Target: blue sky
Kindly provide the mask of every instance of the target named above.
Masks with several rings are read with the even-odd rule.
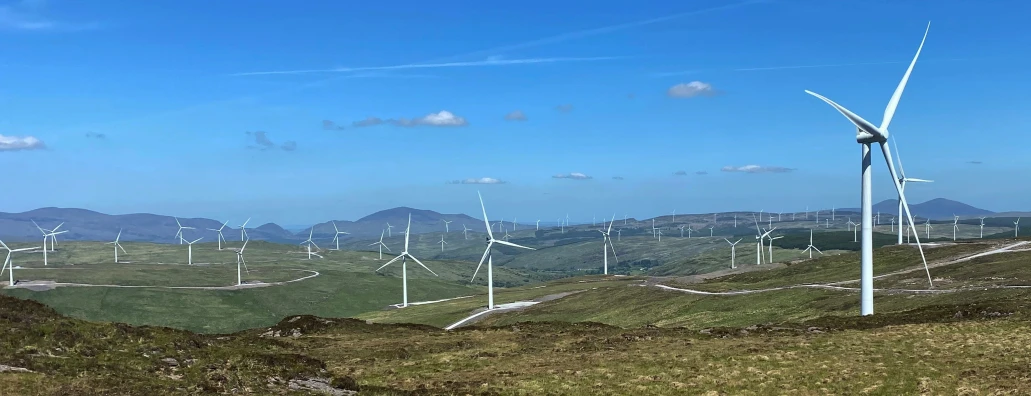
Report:
[[[471,2],[205,1],[26,0],[1,3],[0,20],[0,166],[7,180],[2,211],[17,212],[44,206],[80,207],[111,213],[143,212],[301,224],[330,219],[354,219],[380,209],[402,205],[448,212],[477,213],[476,189],[483,191],[491,217],[589,220],[617,213],[645,217],[668,213],[744,210],[791,211],[809,207],[858,206],[860,149],[848,120],[802,90],[816,90],[876,123],[913,54],[928,21],[932,22],[928,39],[891,127],[909,176],[935,179],[935,184],[914,186],[907,195],[914,203],[943,196],[993,210],[1029,209],[1026,175],[1029,168],[1028,57],[1018,49],[1031,47],[1031,29],[1023,20],[1031,4],[1015,1],[802,1],[798,0],[657,2],[597,1],[587,8],[576,2]],[[874,201],[895,196],[880,153],[874,157]],[[720,169],[748,165],[785,172],[727,172]],[[452,180],[499,179],[505,184],[448,184]],[[376,126],[354,126],[371,117],[382,121]],[[578,173],[590,179],[553,177]]]

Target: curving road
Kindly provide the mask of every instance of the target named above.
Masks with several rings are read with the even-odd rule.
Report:
[[[297,271],[308,272],[310,275],[290,280],[278,282],[270,282],[246,283],[241,285],[219,286],[164,286],[130,285],[92,284],[59,282],[45,281],[31,281],[10,286],[7,288],[22,288],[39,291],[48,290],[58,287],[99,287],[122,288],[140,288],[163,289],[182,289],[205,290],[233,290],[274,286],[303,281],[309,279],[320,276],[319,272],[313,270],[301,269],[291,269]]]

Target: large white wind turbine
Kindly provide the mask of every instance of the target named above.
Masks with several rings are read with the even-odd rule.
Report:
[[[925,225],[925,231],[928,239],[930,239],[929,232],[933,227],[932,227],[930,223],[930,219],[927,219]]]
[[[463,224],[463,229],[464,239],[468,240],[468,232],[469,230],[465,224]]]
[[[536,222],[536,230],[539,230],[539,224],[541,220],[538,219]]]
[[[188,246],[188,265],[192,265],[192,245],[197,242],[204,238],[202,237],[193,241],[187,242]]]
[[[680,225],[678,227],[680,231],[680,237],[683,238],[683,234],[686,227],[685,225]]]
[[[444,250],[444,246],[448,243],[444,240],[444,236],[442,233],[440,242],[441,246],[441,249],[442,253]]]
[[[446,233],[450,232],[449,231],[449,224],[454,221],[443,220],[442,218],[442,221],[445,225]]]
[[[299,244],[306,244],[307,248],[307,260],[310,260],[313,255],[323,259],[323,257],[317,253],[312,251],[312,246],[315,246],[316,249],[321,249],[314,242],[312,238],[313,236],[313,232],[314,226],[312,226],[308,239]]]
[[[376,272],[393,263],[401,259],[402,265],[403,297],[403,301],[401,307],[408,307],[407,275],[406,264],[408,258],[410,258],[425,269],[436,276],[439,276],[427,267],[416,258],[408,252],[410,230],[411,216],[409,213],[408,224],[405,233],[405,242],[403,250],[400,254],[377,269]]]
[[[114,246],[114,262],[118,264],[118,252],[120,248],[123,252],[123,253],[127,253],[122,247],[119,242],[121,233],[122,233],[122,230],[120,229],[114,241],[106,243],[107,244],[113,244]]]
[[[597,230],[603,234],[603,255],[604,259],[603,274],[606,275],[608,274],[607,269],[608,265],[608,252],[610,248],[614,258],[618,265],[618,258],[615,251],[614,247],[612,243],[610,235],[613,222],[614,222],[615,214],[614,214],[612,220],[610,220],[607,230]]]
[[[873,315],[873,246],[872,229],[871,144],[878,143],[908,218],[912,224],[912,215],[894,167],[890,149],[886,142],[889,136],[889,126],[910,75],[919,56],[930,25],[929,24],[916,54],[886,107],[881,125],[877,126],[827,98],[809,90],[805,92],[822,100],[836,109],[857,127],[856,141],[862,145],[862,187],[861,191],[862,203],[862,217],[861,221],[863,237],[861,248],[861,315]],[[918,235],[917,235],[917,244],[928,278],[929,284],[934,287]]]
[[[985,217],[981,217],[980,220],[980,238],[983,238],[983,234],[984,222]]]
[[[493,280],[492,273],[492,248],[494,244],[498,244],[513,247],[531,250],[535,249],[504,241],[495,239],[491,230],[491,227],[485,210],[485,206],[482,199],[482,196],[478,190],[478,196],[480,200],[482,210],[487,234],[486,238],[487,246],[483,255],[470,281],[475,280],[478,271],[486,259],[487,263],[488,304],[487,310],[494,310]]]
[[[371,246],[378,246],[379,257],[378,260],[382,260],[382,252],[383,248],[386,248],[389,252],[391,251],[388,246],[387,247],[383,241],[384,235],[386,231],[384,230],[385,231],[381,231],[381,236],[379,240],[379,241],[369,244]]]
[[[246,232],[246,226],[251,218],[246,218],[248,219],[239,226],[239,227],[241,234],[241,242],[246,242],[248,236]]]
[[[1020,218],[1019,216],[1015,222],[1014,221],[1015,228],[1014,233],[1015,231],[1014,237],[1015,235],[1015,238],[1019,236],[1019,224]]]
[[[955,216],[954,214],[953,236],[953,240],[955,241],[956,239],[958,228],[958,224],[959,216]]]
[[[813,243],[813,229],[811,229],[810,236],[810,241],[808,246],[803,252],[803,253],[808,251],[810,260],[812,257],[812,255],[813,249],[822,255],[823,253],[818,248],[817,249]]]
[[[743,239],[739,239],[738,241],[731,243],[728,239],[724,238],[727,242],[727,243],[731,245],[732,249],[731,262],[731,267],[732,269],[736,268],[735,262],[736,252],[736,244],[740,242]]]
[[[51,250],[49,251],[54,251],[54,246],[56,246],[56,235],[68,232],[68,230],[56,231],[59,228],[64,224],[63,222],[53,229],[49,230],[45,230],[33,221],[32,221],[35,226],[40,230],[43,235],[43,249],[44,265],[47,266],[48,264],[47,243],[47,239],[51,237]]]
[[[31,251],[40,248],[38,247],[25,248],[15,249],[11,249],[2,241],[0,241],[0,245],[3,249],[8,251],[4,262],[4,266],[0,270],[0,275],[2,275],[4,269],[8,270],[9,278],[9,282],[8,286],[14,286],[15,282],[13,278],[13,264],[11,260],[11,255],[16,252],[20,252]]]
[[[774,240],[784,238],[784,236],[781,236],[773,237],[772,236],[768,238],[769,240],[769,247],[768,245],[769,251],[769,263],[772,264],[774,263],[773,254],[773,242]]]
[[[250,239],[244,241],[244,243],[239,249],[231,248],[229,249],[236,252],[237,260],[237,276],[238,280],[237,285],[238,286],[242,285],[242,278],[241,267],[246,270],[246,264],[244,258],[244,251],[246,246]],[[249,273],[249,270],[246,271]]]
[[[335,231],[335,235],[334,236],[333,241],[335,244],[335,249],[332,249],[338,251],[340,250],[339,245],[339,239],[340,235],[349,235],[349,233],[344,231],[340,231],[336,224],[335,225],[335,221],[332,222]]]
[[[389,224],[389,222],[386,223],[387,229],[387,235],[388,237],[392,237],[392,230],[393,226]]]
[[[218,250],[222,250],[223,249],[222,244],[224,241],[224,237],[222,231],[227,225],[228,221],[227,219],[220,228],[216,229],[209,228],[206,230],[218,232],[217,233],[218,245]]]
[[[909,178],[905,176],[903,163],[897,145],[897,137],[893,136],[891,140],[895,150],[895,156],[899,164],[899,186],[900,191],[898,207],[898,215],[900,219],[900,222],[906,218],[903,215],[903,209],[901,192],[905,192],[906,183],[911,182],[931,183],[934,180],[930,180],[915,178]],[[898,237],[897,244],[902,244],[902,230],[900,229],[898,233]]]

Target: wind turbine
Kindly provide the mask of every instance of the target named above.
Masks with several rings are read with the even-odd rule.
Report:
[[[693,229],[692,228],[690,224],[687,227],[688,235],[689,240],[692,236]]]
[[[410,258],[428,271],[436,276],[439,276],[427,267],[416,258],[408,252],[410,230],[411,216],[409,213],[408,225],[405,231],[405,242],[403,251],[397,256],[380,267],[376,270],[377,272],[390,264],[400,260],[402,261],[403,300],[402,307],[408,307],[407,275],[406,263],[408,258]]]
[[[772,244],[773,240],[780,239],[784,237],[785,236],[778,236],[776,237],[769,237],[769,260],[768,260],[770,264],[774,263],[773,256],[773,246]]]
[[[22,252],[34,250],[40,247],[23,248],[17,249],[11,249],[2,241],[0,241],[0,245],[4,249],[8,251],[4,262],[4,266],[0,269],[0,273],[2,275],[3,269],[7,269],[9,276],[9,282],[8,286],[14,286],[15,284],[13,277],[13,264],[11,260],[11,255],[16,252]]]
[[[810,241],[808,246],[803,252],[803,253],[808,251],[809,253],[809,257],[811,260],[813,250],[817,251],[818,253],[823,254],[819,249],[814,246],[813,241],[813,229],[811,229],[810,236]]]
[[[536,222],[536,230],[539,230],[539,224],[541,220],[538,219]]]
[[[981,217],[980,220],[980,238],[983,238],[983,234],[984,222],[985,217]]]
[[[846,224],[848,230],[852,230],[853,227],[856,226],[856,223],[852,222],[850,218],[849,216]]]
[[[332,222],[335,231],[335,235],[334,236],[333,241],[335,244],[335,249],[332,249],[338,251],[340,250],[339,245],[339,236],[342,235],[349,235],[349,233],[344,231],[340,231],[335,223],[335,221]]]
[[[603,234],[603,255],[604,259],[603,274],[607,275],[608,252],[610,248],[611,249],[615,260],[618,265],[618,258],[615,251],[613,244],[612,244],[610,235],[612,226],[615,217],[614,213],[612,221],[611,219],[607,230],[597,230]]]
[[[246,240],[248,236],[246,232],[246,226],[251,218],[246,218],[248,219],[239,226],[239,227],[241,234],[241,242],[246,242]]]
[[[683,236],[684,230],[686,226],[685,225],[681,225],[677,227],[680,229],[680,237],[683,238]]]
[[[514,232],[517,228],[517,217],[514,217],[512,222],[513,230]]]
[[[895,226],[896,218],[893,216],[891,220],[891,231],[894,232],[895,230]],[[901,232],[901,226],[900,228],[900,234]]]
[[[831,218],[830,220],[833,221],[835,221],[836,211],[836,207],[832,205]]]
[[[242,278],[241,267],[249,273],[249,271],[246,266],[243,253],[247,243],[250,241],[247,238],[241,248],[238,249],[232,248],[229,249],[236,252],[237,260],[237,275],[238,281],[237,286],[242,286]]]
[[[617,241],[621,241],[621,228],[619,229],[617,229]]]
[[[389,222],[386,223],[387,229],[387,235],[388,237],[392,237],[392,230],[393,226],[389,224]]]
[[[930,238],[929,233],[929,231],[933,228],[930,223],[930,219],[927,219],[925,225],[925,231],[928,239]]]
[[[657,229],[655,230],[658,240],[658,242],[661,242],[661,237],[663,234],[661,229]]]
[[[625,214],[624,217],[624,226],[627,225],[627,214]]]
[[[318,249],[321,249],[314,242],[312,238],[313,237],[313,233],[314,225],[310,230],[309,238],[299,244],[307,244],[307,260],[311,260],[311,256],[314,255],[320,258],[324,258],[320,255],[312,251],[311,247],[314,246]]]
[[[881,125],[877,126],[827,98],[808,90],[805,92],[822,100],[833,107],[852,122],[857,128],[856,141],[862,145],[862,187],[861,191],[863,236],[861,251],[861,315],[873,315],[873,249],[872,226],[871,149],[871,144],[877,143],[880,147],[908,219],[912,222],[912,215],[894,167],[890,149],[887,145],[889,126],[907,82],[918,58],[929,29],[929,23],[923,39],[913,60],[891,98],[885,110]],[[917,244],[928,278],[929,284],[934,287],[918,237]]]
[[[388,246],[385,245],[383,241],[385,231],[381,231],[381,236],[378,242],[375,242],[368,245],[373,246],[378,245],[379,256],[378,260],[382,260],[382,252],[383,248],[386,248],[389,252],[391,251]]]
[[[743,239],[739,239],[738,241],[731,243],[728,239],[724,238],[727,242],[727,243],[731,245],[732,249],[731,262],[731,267],[732,269],[736,268],[735,262],[736,252],[736,244],[740,242]]]
[[[228,221],[227,219],[220,228],[216,229],[209,228],[206,230],[213,231],[214,231],[218,233],[217,237],[218,241],[218,250],[222,250],[222,244],[224,240],[224,237],[222,231],[227,225]]]
[[[675,223],[675,219],[676,209],[673,209],[672,214],[672,223],[676,224]]]
[[[448,244],[447,243],[444,239],[444,235],[442,233],[440,242],[441,246],[441,250],[443,253],[444,249],[444,245]]]
[[[486,238],[487,246],[470,282],[474,281],[478,272],[486,259],[487,263],[488,302],[488,310],[494,309],[493,281],[492,272],[492,248],[495,243],[502,245],[531,250],[535,249],[504,241],[494,239],[490,224],[485,210],[485,206],[482,199],[482,196],[478,190],[478,196],[480,200],[482,210],[487,234]]]
[[[1019,224],[1020,218],[1019,216],[1015,222],[1014,221],[1015,228],[1014,233],[1015,231],[1015,238],[1018,237],[1019,231]]]
[[[711,226],[709,227],[710,231],[710,237],[711,237],[715,236],[713,234],[714,230],[714,226]]]
[[[854,238],[854,242],[858,242],[858,237],[857,239],[858,234],[858,230],[859,230],[862,223],[862,222],[855,224],[854,228],[853,226]]]
[[[118,264],[118,250],[120,249],[124,252],[122,253],[127,253],[122,247],[119,242],[121,233],[122,233],[122,230],[120,229],[114,241],[106,243],[107,244],[113,244],[114,246],[114,262]]]
[[[179,238],[181,246],[185,241],[183,231],[185,229],[195,229],[194,227],[190,227],[182,226],[180,222],[177,218],[174,217],[175,220],[178,226],[178,230],[176,235],[174,236]]]
[[[657,237],[656,236],[656,230],[657,230],[655,226],[655,220],[653,217],[652,222],[652,228],[653,238]]]
[[[899,150],[898,150],[896,141],[898,137],[892,137],[892,144],[895,150],[895,156],[899,163],[899,194],[898,215],[900,219],[906,219],[901,215],[903,214],[902,193],[905,189],[907,182],[917,182],[930,183],[934,180],[930,180],[915,178],[908,178],[905,176],[904,169]],[[899,232],[897,244],[902,244],[902,232],[900,228]],[[898,95],[901,96],[901,90]],[[913,68],[910,65],[910,70]],[[917,54],[919,56],[919,49]]]
[[[444,220],[442,219],[445,225],[446,233],[450,232],[449,231],[449,224],[454,221],[450,221]]]
[[[468,233],[469,229],[467,228],[465,224],[463,224],[463,231],[464,237],[467,241],[468,239]]]
[[[192,245],[202,239],[204,238],[202,237],[191,242],[187,242],[188,246],[188,265],[192,265]]]
[[[953,235],[953,239],[955,242],[958,229],[958,223],[959,217],[954,215]]]

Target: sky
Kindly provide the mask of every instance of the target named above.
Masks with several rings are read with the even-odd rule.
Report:
[[[906,189],[911,203],[943,196],[994,211],[1031,209],[1027,173],[1031,165],[1029,56],[1018,48],[1031,48],[1030,3],[1015,1],[794,0],[653,2],[630,1],[556,2],[379,1],[373,2],[247,0],[113,1],[23,0],[0,2],[0,167],[5,173],[0,211],[19,212],[48,206],[84,208],[114,214],[142,212],[299,225],[336,219],[349,221],[396,205],[478,216],[477,190],[483,193],[489,216],[553,222],[567,214],[574,223],[613,215],[643,218],[665,214],[744,210],[801,211],[805,208],[858,207],[861,150],[850,122],[804,89],[825,95],[876,124],[930,23],[927,40],[890,128],[908,176],[935,180]],[[873,149],[874,202],[896,196],[882,155]]]

